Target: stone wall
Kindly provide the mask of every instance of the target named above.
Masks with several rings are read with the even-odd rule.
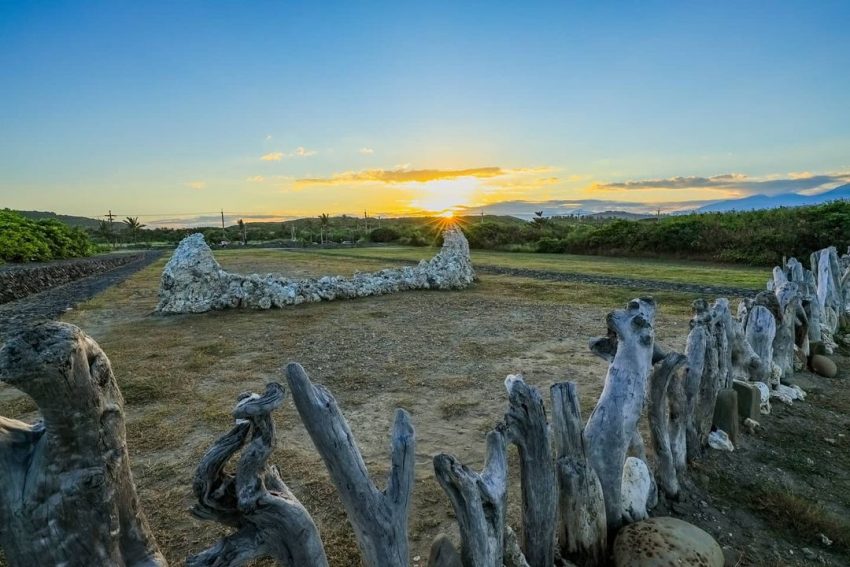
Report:
[[[143,253],[127,253],[89,258],[66,260],[44,263],[4,266],[0,271],[0,304],[8,302],[89,276],[105,272],[129,263],[140,260],[144,257]]]
[[[327,276],[316,279],[293,280],[278,274],[237,274],[223,270],[200,234],[191,235],[181,242],[162,273],[157,311],[163,313],[196,313],[229,308],[243,308],[266,309],[304,303],[380,295],[412,289],[461,289],[470,285],[474,279],[467,240],[459,229],[451,228],[444,232],[444,243],[440,252],[428,261],[423,260],[418,265],[369,273],[358,273],[351,277]]]

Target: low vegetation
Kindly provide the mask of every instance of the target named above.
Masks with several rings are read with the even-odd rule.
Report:
[[[18,262],[42,261],[87,256],[93,252],[93,246],[86,232],[78,228],[73,228],[55,219],[30,219],[8,209],[0,210],[0,257],[1,261]]]

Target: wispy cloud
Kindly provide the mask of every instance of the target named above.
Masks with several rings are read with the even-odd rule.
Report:
[[[374,153],[374,149],[369,147],[364,147],[360,148],[359,153],[362,155],[373,155]]]
[[[425,183],[430,181],[454,179],[465,177],[490,178],[506,174],[510,171],[499,167],[480,167],[478,168],[443,170],[435,169],[416,169],[400,168],[388,170],[376,169],[343,172],[324,178],[304,178],[295,180],[297,185],[345,185],[369,183],[401,184],[414,182]]]
[[[196,190],[202,190],[207,187],[206,186],[206,182],[201,180],[194,180],[196,181],[191,181],[186,183],[185,185],[189,188]]]
[[[265,177],[260,175],[255,175],[257,176],[251,176],[246,178],[247,183],[248,182],[255,183],[262,183],[265,181]]]
[[[760,193],[770,195],[808,191],[830,187],[850,180],[850,173],[845,172],[821,174],[816,175],[806,172],[798,172],[779,176],[751,177],[743,174],[731,173],[707,177],[696,176],[638,180],[610,183],[596,183],[591,186],[591,190],[599,191],[622,190],[642,190],[675,189],[687,190],[700,189],[713,189],[728,190],[747,195]]]
[[[277,151],[264,154],[260,159],[264,161],[280,161],[287,158],[299,158],[312,156],[317,154],[317,151],[306,148],[302,146],[299,146],[292,151],[287,153],[288,152]]]

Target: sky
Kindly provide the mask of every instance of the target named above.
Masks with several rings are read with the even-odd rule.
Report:
[[[0,6],[0,207],[100,217],[110,210],[119,216],[139,216],[146,224],[199,222],[225,211],[228,218],[263,220],[330,214],[407,215],[448,209],[513,213],[543,206],[548,213],[578,210],[687,210],[709,202],[759,193],[822,192],[850,180],[850,1],[811,2],[498,2],[231,2],[227,1],[131,2],[0,1]]]

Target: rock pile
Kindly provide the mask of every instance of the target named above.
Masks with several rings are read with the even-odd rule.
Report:
[[[267,309],[304,303],[380,295],[412,289],[463,289],[474,281],[474,271],[470,260],[468,243],[460,229],[452,227],[443,232],[444,242],[441,251],[428,261],[423,260],[418,265],[369,273],[356,273],[353,277],[327,276],[316,279],[292,280],[277,274],[237,274],[223,270],[200,234],[189,235],[179,245],[162,273],[157,311],[161,313],[196,313],[229,308]]]

